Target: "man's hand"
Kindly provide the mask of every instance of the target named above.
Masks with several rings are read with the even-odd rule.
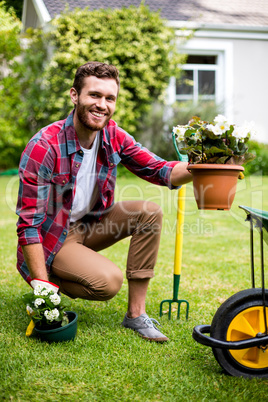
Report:
[[[175,186],[179,186],[187,183],[192,181],[192,177],[191,173],[187,170],[188,162],[178,162],[174,167],[172,170],[170,177],[171,184]]]
[[[46,281],[38,279],[33,279],[30,283],[30,284],[32,287],[34,289],[39,286],[41,288],[45,288],[50,291],[52,290],[54,293],[58,293],[59,289],[59,287],[53,283]]]

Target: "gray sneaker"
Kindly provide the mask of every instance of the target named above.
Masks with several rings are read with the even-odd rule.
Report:
[[[154,324],[154,322],[159,325],[161,324],[156,320],[152,318],[149,318],[147,314],[143,314],[140,316],[136,318],[132,319],[128,318],[126,314],[122,323],[122,324],[125,328],[129,328],[139,333],[139,335],[143,338],[151,341],[160,342],[164,342],[169,340],[166,336],[159,331]]]

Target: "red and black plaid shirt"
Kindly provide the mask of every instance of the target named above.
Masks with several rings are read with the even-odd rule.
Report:
[[[42,243],[48,272],[54,257],[61,247],[67,235],[70,221],[70,215],[76,187],[76,178],[83,159],[83,152],[80,146],[73,124],[73,111],[67,119],[56,122],[42,129],[30,140],[21,157],[19,172],[20,182],[17,207],[17,213],[19,217],[17,225],[18,240],[17,267],[20,273],[27,282],[31,280],[28,269],[23,256],[21,246],[36,243]],[[93,211],[96,217],[100,218],[106,209],[114,203],[114,193],[116,178],[116,167],[120,162],[136,175],[152,183],[172,187],[169,179],[171,171],[177,162],[167,162],[147,150],[138,143],[111,119],[108,124],[101,132],[101,143],[97,157],[97,181],[99,192],[99,197]]]

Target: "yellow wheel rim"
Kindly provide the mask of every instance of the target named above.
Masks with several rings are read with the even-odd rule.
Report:
[[[231,322],[228,328],[227,335],[226,337],[227,341],[237,341],[251,338],[255,337],[257,333],[265,333],[264,315],[264,311],[263,306],[256,306],[254,307],[248,308],[238,314]],[[255,369],[260,369],[268,367],[268,349],[265,350],[258,347],[249,348],[240,350],[229,350],[230,353],[237,362],[244,366]],[[268,309],[266,306],[266,311],[267,323],[268,321]]]

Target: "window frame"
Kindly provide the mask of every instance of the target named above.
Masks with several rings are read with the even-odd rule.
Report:
[[[193,83],[194,81],[193,90],[193,95],[182,94],[178,94],[177,91],[175,95],[177,101],[184,101],[193,100],[194,103],[197,103],[200,99],[203,100],[217,100],[217,94],[218,90],[217,86],[218,78],[217,80],[219,67],[218,64],[218,55],[215,55],[217,60],[215,64],[202,64],[194,63],[196,64],[187,63],[181,66],[181,69],[185,71],[193,71]],[[199,71],[215,71],[215,95],[205,95],[199,94]],[[206,57],[207,55],[201,55]],[[194,54],[189,54],[190,56]],[[176,90],[178,88],[175,88],[175,92]]]
[[[233,43],[229,40],[221,40],[197,38],[192,38],[182,44],[178,37],[178,47],[181,54],[188,55],[217,56],[217,71],[215,83],[215,100],[216,104],[221,106],[223,113],[231,119],[233,118],[233,90],[234,92],[233,83]],[[176,102],[176,78],[172,77],[170,80],[170,84],[168,88],[167,95],[168,104],[171,105]],[[185,68],[185,64],[180,67]],[[203,65],[208,67],[209,65]]]

